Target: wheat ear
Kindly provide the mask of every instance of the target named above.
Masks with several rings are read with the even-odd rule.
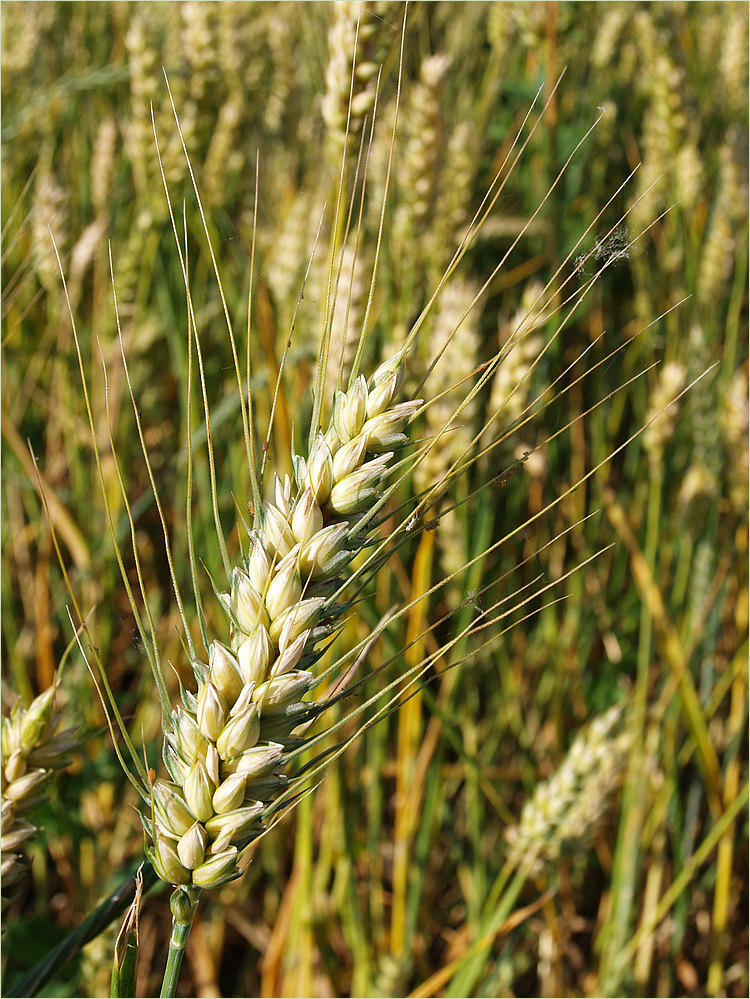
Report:
[[[209,647],[209,664],[193,663],[198,693],[182,692],[182,705],[172,713],[163,756],[173,782],[157,779],[152,786],[154,808],[153,823],[147,823],[155,842],[148,854],[161,878],[175,885],[213,888],[239,875],[238,855],[258,830],[259,818],[272,793],[284,783],[278,772],[284,753],[284,741],[310,710],[301,702],[314,677],[308,667],[317,659],[316,645],[333,634],[345,608],[335,600],[342,571],[369,540],[360,525],[382,497],[381,483],[391,469],[395,451],[407,442],[404,430],[421,405],[421,400],[395,402],[404,374],[403,356],[382,364],[368,382],[360,374],[352,389],[335,393],[331,428],[318,436],[308,456],[293,455],[298,494],[293,498],[291,479],[276,479],[275,502],[264,502],[247,561],[232,571],[231,590],[220,597],[230,619],[229,648],[215,640]]]
[[[23,853],[16,852],[37,835],[37,827],[26,819],[45,800],[44,789],[55,771],[68,765],[67,753],[77,744],[72,728],[61,729],[63,717],[56,705],[59,676],[52,685],[40,694],[25,708],[19,699],[13,705],[8,716],[1,718],[1,737],[0,786],[2,793],[1,834],[2,858],[0,872],[4,891],[17,883],[29,866]],[[11,900],[5,895],[2,902],[3,912]]]

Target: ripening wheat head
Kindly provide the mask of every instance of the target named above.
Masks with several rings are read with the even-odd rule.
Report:
[[[301,700],[311,686],[318,645],[330,639],[346,606],[339,600],[342,573],[366,541],[366,521],[382,498],[381,484],[392,470],[395,451],[407,442],[404,431],[422,401],[395,402],[403,377],[402,357],[382,364],[368,382],[360,374],[348,391],[336,390],[331,424],[325,434],[318,430],[306,456],[294,455],[295,479],[276,477],[273,501],[263,502],[255,520],[248,557],[231,569],[231,589],[220,596],[229,620],[228,644],[215,640],[209,644],[208,664],[193,662],[198,693],[183,692],[183,702],[171,715],[166,734],[164,760],[172,781],[157,779],[152,786],[155,849],[149,854],[161,878],[174,884],[216,886],[236,875],[238,854],[257,832],[260,817],[274,790],[282,785],[285,748],[293,730],[309,717],[311,708]]]

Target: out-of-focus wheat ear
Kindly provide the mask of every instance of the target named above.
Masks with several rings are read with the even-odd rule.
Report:
[[[347,151],[349,136],[356,136],[367,115],[371,114],[376,99],[377,85],[374,81],[381,66],[385,62],[391,15],[397,15],[397,8],[407,6],[400,4],[342,2],[329,7],[334,11],[327,38],[329,58],[325,70],[325,90],[321,103],[321,116],[326,128],[324,151],[327,158],[336,162],[342,151]]]
[[[275,415],[283,378],[286,361],[291,344],[297,316],[304,292],[304,288],[307,283],[324,220],[324,215],[322,212],[312,250],[309,256],[308,263],[303,280],[301,289],[296,301],[290,325],[289,332],[284,348],[278,370],[269,415],[268,426],[265,441],[270,441],[274,422]],[[269,450],[264,449],[261,461],[260,482],[262,483]],[[327,340],[324,334],[320,343],[325,342],[327,358]]]
[[[662,366],[658,382],[651,394],[647,419],[652,416],[659,417],[654,421],[650,420],[643,437],[643,447],[647,454],[652,475],[658,474],[662,466],[665,447],[674,433],[678,415],[677,406],[671,401],[684,386],[687,374],[684,365],[677,361],[672,361]]]
[[[326,301],[318,362],[323,364],[324,378],[322,386],[318,386],[317,371],[315,395],[331,405],[336,391],[343,388],[344,370],[351,370],[353,360],[349,340],[350,316],[355,285],[355,269],[361,268],[360,241],[367,183],[367,176],[371,155],[377,107],[377,90],[366,153],[363,164],[363,153],[365,146],[365,128],[362,133],[346,221],[341,232],[336,227],[332,233],[329,256],[329,285],[334,269],[334,261],[337,245],[341,247],[338,267],[334,281],[330,304]],[[343,331],[336,337],[337,304],[342,282],[348,272],[349,278],[343,323],[339,320],[339,328],[343,325]],[[357,186],[361,176],[361,187],[358,217],[352,247],[349,241]],[[330,353],[340,341],[338,363],[332,372]],[[353,325],[359,326],[360,331],[356,342],[358,346],[362,336],[362,317],[358,315]],[[362,299],[360,291],[355,299]],[[342,168],[340,183],[344,180]],[[311,421],[311,428],[317,425]]]
[[[343,220],[343,199],[346,174],[348,137],[351,121],[352,107],[356,69],[356,39],[359,33],[361,9],[357,18],[345,131],[334,215],[334,222],[331,233],[325,299],[314,390],[313,407],[308,438],[308,451],[312,450],[318,431],[321,427],[322,413],[325,397],[326,374],[328,369],[331,334],[338,285],[344,250],[351,223],[356,183],[352,185],[352,195],[346,221]],[[355,248],[355,262],[364,205],[367,172],[374,133],[380,77],[378,69],[373,99],[373,106],[367,155],[365,161]],[[361,353],[361,346],[364,341],[371,297],[370,293],[360,334],[360,339],[351,368],[348,388],[352,387]],[[357,160],[355,178],[359,176],[365,140],[365,130],[363,129]],[[334,281],[335,263],[339,245],[341,249],[341,260],[338,277]],[[371,285],[373,289],[376,264],[374,264]],[[406,12],[403,19],[405,31]]]
[[[736,514],[740,516],[747,516],[748,506],[748,490],[750,463],[748,451],[748,429],[749,425],[748,412],[748,372],[747,367],[736,370],[724,398],[720,415],[720,424],[725,452],[732,457],[727,469],[729,484],[729,497]]]
[[[603,821],[611,805],[612,796],[624,777],[633,734],[626,724],[621,724],[624,704],[620,702],[603,715],[593,720],[576,738],[559,768],[549,780],[538,785],[533,796],[526,802],[518,825],[507,831],[506,836],[511,846],[508,858],[511,864],[527,866],[529,870],[540,870],[544,862],[554,862],[563,851],[585,846]]]
[[[324,399],[332,401],[337,390],[341,390],[351,365],[358,340],[363,312],[363,298],[367,287],[364,258],[360,252],[358,235],[354,242],[348,241],[343,245],[336,287],[336,295],[332,308],[329,359],[326,366],[326,376],[324,388]],[[343,309],[335,307],[340,294],[346,304]]]
[[[539,784],[534,795],[524,806],[520,824],[505,833],[511,845],[508,857],[482,908],[473,945],[462,956],[432,977],[427,984],[433,991],[444,987],[445,996],[472,995],[496,935],[516,904],[520,893],[530,874],[543,870],[544,862],[553,863],[563,851],[583,847],[606,817],[614,797],[624,778],[629,752],[634,740],[632,728],[627,721],[620,722],[626,705],[622,702],[589,723],[578,735],[555,774],[547,781]],[[551,888],[538,904],[542,904],[556,889]]]
[[[59,731],[62,715],[55,704],[62,673],[64,659],[51,686],[35,698],[26,709],[19,698],[13,705],[8,716],[0,719],[0,780],[2,795],[2,816],[1,821],[2,855],[0,870],[4,891],[17,883],[29,865],[23,854],[16,852],[36,836],[37,828],[25,819],[46,799],[42,791],[54,772],[68,765],[67,753],[76,746],[78,740],[73,735],[74,727]],[[4,895],[0,903],[3,913],[12,899]]]

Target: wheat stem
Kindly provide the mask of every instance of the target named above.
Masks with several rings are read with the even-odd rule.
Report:
[[[161,999],[175,996],[180,968],[198,904],[200,890],[190,889],[178,889],[172,894],[171,907],[173,916],[172,929],[162,986],[160,994]]]

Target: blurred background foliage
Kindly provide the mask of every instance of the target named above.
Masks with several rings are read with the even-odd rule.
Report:
[[[433,478],[464,449],[502,401],[507,409],[485,438],[502,436],[533,399],[535,416],[461,477],[432,508],[440,523],[397,552],[341,641],[359,640],[394,603],[403,603],[528,521],[535,520],[450,583],[370,651],[374,669],[429,623],[451,616],[425,642],[436,650],[491,597],[478,591],[488,578],[509,595],[538,577],[553,581],[607,545],[615,544],[561,585],[561,604],[536,599],[518,615],[539,611],[486,649],[477,635],[445,655],[458,664],[346,751],[314,795],[258,845],[245,877],[208,897],[190,940],[181,988],[184,995],[382,995],[467,993],[481,995],[747,995],[747,808],[704,857],[698,851],[722,814],[746,790],[748,457],[747,263],[748,6],[744,3],[414,3],[409,10],[402,101],[364,371],[401,341],[431,295],[541,86],[549,106],[486,224],[428,315],[409,364],[412,390],[481,288],[480,298],[419,394],[465,393],[477,368],[513,336],[547,280],[556,305],[605,261],[611,263],[557,337],[549,309],[430,458]],[[394,111],[402,4],[362,4],[349,141],[344,141],[358,6],[345,3],[5,3],[2,7],[2,628],[3,704],[45,690],[71,637],[67,594],[38,494],[28,445],[36,456],[74,591],[87,612],[123,712],[156,760],[160,718],[108,535],[68,315],[50,233],[60,254],[81,344],[114,528],[127,549],[128,525],[108,441],[109,424],[134,512],[147,595],[163,657],[186,675],[163,545],[119,354],[109,255],[130,376],[184,591],[190,592],[185,530],[187,379],[185,294],[152,133],[151,103],[201,336],[225,529],[249,499],[235,377],[217,288],[164,79],[166,72],[197,182],[235,331],[245,330],[258,167],[252,346],[260,427],[295,317],[269,451],[273,467],[288,471],[289,440],[304,427],[317,356],[342,154],[351,191],[362,134],[369,163],[359,242],[344,246],[332,343],[348,364],[357,332],[365,315]],[[5,974],[10,977],[39,958],[38,947],[76,925],[142,856],[142,832],[84,663],[73,655],[60,696],[67,724],[78,723],[86,740],[35,820],[42,828],[29,874],[6,915]],[[498,883],[523,806],[558,768],[586,720],[626,700],[629,737],[613,787],[597,785],[595,766],[576,794],[598,817],[562,842],[541,804],[535,829],[545,855],[467,980],[460,960],[496,910]],[[98,995],[107,987],[114,928],[86,948],[48,994]],[[170,929],[166,893],[146,902],[141,928],[141,993],[154,994]],[[221,579],[204,449],[198,448],[192,514],[197,549],[212,579]],[[659,421],[550,512],[537,516],[714,363],[710,372]],[[482,287],[544,197],[577,143],[603,110],[602,119],[493,279]],[[200,407],[193,404],[190,429],[197,446],[205,441]],[[435,432],[454,404],[428,413],[423,433]],[[555,401],[540,395],[562,374],[567,393]],[[628,349],[594,365],[642,329]],[[607,204],[637,163],[631,182]]]

